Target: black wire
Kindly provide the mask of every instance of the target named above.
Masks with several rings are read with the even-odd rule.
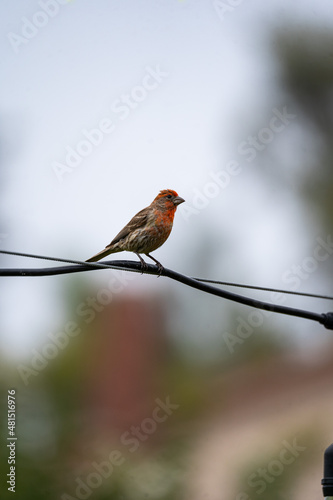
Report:
[[[77,260],[69,259],[58,258],[41,255],[23,253],[10,251],[0,250],[0,253],[9,255],[26,257],[31,258],[46,260],[58,262],[68,263],[88,266],[93,269],[97,269],[99,268],[104,269],[108,268],[115,269],[119,269],[119,266],[108,265],[104,263],[94,262],[86,262]],[[0,275],[7,276],[15,276],[15,274],[2,274],[1,271],[7,271],[6,269],[0,270]],[[15,271],[14,269],[9,271]],[[128,269],[123,269],[126,270]],[[57,273],[60,274],[62,273]]]
[[[214,280],[192,277],[194,280],[206,283],[223,285],[226,286],[238,287],[262,291],[267,291],[300,296],[329,300],[333,300],[332,296],[317,294],[287,290],[251,285],[241,284],[237,283]],[[122,269],[117,265],[110,264],[110,265],[97,262],[86,262],[70,259],[56,258],[47,256],[23,253],[10,251],[0,250],[0,253],[17,256],[29,257],[38,259],[82,265],[87,265],[95,269],[101,268]],[[143,271],[131,269],[134,272],[141,272]],[[126,267],[121,270],[130,270]],[[5,270],[0,270],[0,272]]]
[[[333,312],[330,312],[321,314],[274,304],[272,304],[232,293],[209,285],[166,268],[161,271],[161,275],[165,276],[199,290],[242,304],[269,311],[303,318],[319,322],[325,326],[325,328],[333,330]],[[73,263],[76,265],[53,268],[28,269],[0,269],[0,276],[41,276],[63,274],[88,271],[98,268],[124,269],[129,271],[140,272],[140,271],[148,274],[159,275],[159,271],[156,266],[148,264],[146,269],[142,269],[141,263],[130,261],[108,261],[104,264],[85,262],[42,256],[0,250],[0,253],[28,257],[38,258],[48,260]]]
[[[221,281],[204,279],[198,278],[192,278],[198,281],[209,283],[222,285],[227,286],[238,287],[262,291],[267,291],[294,295],[306,297],[324,299],[329,300],[333,300],[332,296],[318,294],[302,292],[297,292],[295,291],[278,289],[265,287],[251,285],[247,285],[235,283]]]

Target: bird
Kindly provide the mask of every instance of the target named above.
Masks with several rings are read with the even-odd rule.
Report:
[[[140,254],[143,254],[153,260],[157,266],[160,276],[164,269],[161,263],[149,254],[165,243],[171,232],[175,213],[178,205],[186,201],[178,195],[176,191],[170,189],[166,189],[160,191],[149,206],[143,209],[136,214],[104,249],[87,260],[86,262],[95,262],[110,254],[125,251],[134,252],[140,260],[143,271],[149,267]]]

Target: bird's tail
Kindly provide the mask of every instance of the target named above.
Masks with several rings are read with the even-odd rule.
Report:
[[[85,261],[88,262],[94,262],[98,261],[103,258],[112,253],[115,253],[121,251],[119,250],[108,246],[106,248],[90,258]]]

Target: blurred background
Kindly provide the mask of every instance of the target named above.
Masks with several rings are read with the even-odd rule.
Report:
[[[20,0],[1,4],[2,63],[0,248],[82,261],[103,249],[136,212],[149,204],[161,189],[172,188],[187,201],[178,208],[171,238],[153,255],[167,267],[191,276],[332,295],[333,149],[333,15],[331,1],[243,0],[190,0],[156,1]],[[260,498],[306,500],[321,497],[322,459],[324,450],[332,441],[333,352],[332,333],[316,323],[255,310],[210,296],[166,279],[112,270],[59,276],[1,278],[1,476],[7,477],[7,390],[16,389],[17,410],[16,488],[19,499],[252,500]],[[250,291],[245,295],[321,313],[332,310],[332,301]],[[0,255],[1,267],[50,267],[47,262]],[[11,495],[3,479],[0,498]],[[119,254],[119,258],[133,258],[132,254]]]

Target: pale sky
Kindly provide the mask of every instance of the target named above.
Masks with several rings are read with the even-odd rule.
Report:
[[[165,266],[190,275],[202,273],[207,277],[287,288],[281,278],[293,265],[310,255],[315,244],[316,218],[300,211],[292,191],[272,185],[269,191],[254,166],[260,155],[250,162],[236,150],[241,129],[246,142],[255,115],[263,128],[269,125],[259,119],[272,104],[282,113],[282,98],[277,81],[278,68],[269,51],[270,38],[278,27],[291,24],[297,27],[312,25],[332,30],[333,14],[331,1],[248,0],[223,2],[231,8],[224,12],[212,1],[187,0],[137,1],[38,0],[1,3],[2,119],[2,223],[1,247],[10,250],[84,260],[103,248],[137,211],[148,205],[161,189],[174,188],[187,202],[178,209],[171,239],[155,255]],[[66,284],[58,278],[2,278],[1,316],[3,321],[1,347],[8,356],[23,355],[66,320],[61,304],[56,302],[54,292]],[[297,176],[302,160],[298,152],[306,138],[297,117],[274,134],[271,145],[292,176]],[[170,288],[184,300],[184,308],[178,319],[186,331],[186,289],[147,277],[136,277],[129,286],[141,288]],[[318,271],[303,282],[304,288],[323,293],[327,291]],[[39,262],[4,256],[0,258],[4,267],[37,266]],[[325,312],[326,304],[313,302],[302,306]],[[90,273],[89,278],[95,284],[107,279],[104,274]],[[221,305],[215,302],[207,316],[217,314]],[[216,178],[222,179],[221,171],[229,173],[229,177],[218,185]],[[192,311],[192,324],[198,324],[198,313]],[[210,302],[205,298],[202,303],[206,311]],[[207,261],[202,258],[208,241]],[[118,256],[133,259],[130,254]],[[212,324],[211,335],[217,334]]]

